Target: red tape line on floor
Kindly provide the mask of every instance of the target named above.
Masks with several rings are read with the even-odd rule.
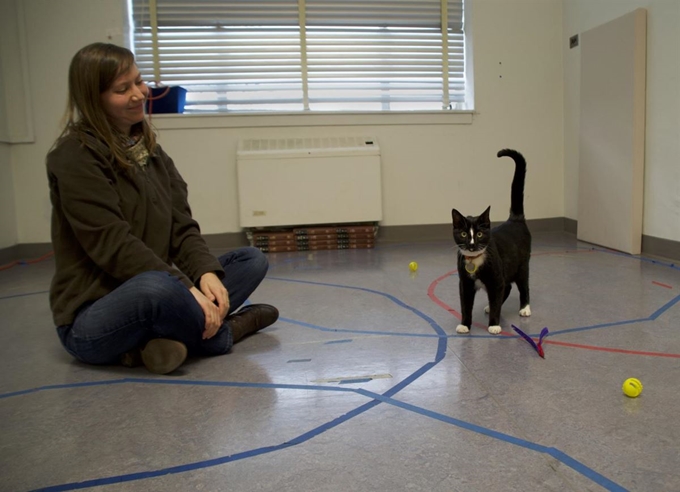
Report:
[[[680,354],[659,352],[642,351],[630,350],[573,343],[550,340],[547,339],[542,343],[567,347],[606,352],[657,357],[676,358],[680,358]],[[450,313],[459,320],[461,319],[461,314],[437,297],[435,292],[436,288],[441,281],[448,277],[456,274],[458,270],[453,270],[441,276],[433,281],[428,288],[428,295],[432,301]],[[501,332],[500,335],[516,337],[513,333],[505,332]],[[472,323],[475,327],[486,328],[486,326],[480,323]]]

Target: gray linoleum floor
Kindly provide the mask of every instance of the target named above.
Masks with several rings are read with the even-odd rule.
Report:
[[[222,357],[191,360],[174,375],[158,377],[141,368],[91,367],[73,361],[60,346],[51,323],[47,292],[54,265],[52,259],[0,271],[0,323],[3,339],[0,351],[0,491],[50,490],[155,491],[585,491],[609,490],[680,491],[680,390],[680,268],[667,261],[627,256],[578,242],[569,234],[535,234],[531,270],[532,318],[520,319],[516,288],[503,308],[503,334],[493,337],[484,330],[486,294],[479,292],[473,318],[479,325],[468,335],[457,335],[458,290],[452,242],[382,245],[375,249],[271,254],[269,275],[250,301],[277,304],[282,318],[270,328],[236,345],[232,353]],[[525,340],[512,336],[511,323],[534,335],[546,326],[550,331],[542,360]],[[645,388],[636,400],[623,396],[621,385],[627,377],[639,377]],[[418,273],[408,272],[409,261],[419,262]]]

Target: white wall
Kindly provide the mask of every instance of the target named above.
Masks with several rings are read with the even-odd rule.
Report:
[[[565,216],[577,220],[579,142],[580,48],[569,49],[566,39],[570,36],[590,29],[621,16],[638,8],[646,8],[648,13],[647,34],[647,103],[643,234],[680,242],[680,57],[677,50],[680,45],[680,3],[676,0],[563,0],[564,50],[564,71],[565,211]]]
[[[0,142],[12,143],[27,142],[32,142],[33,138],[31,121],[28,113],[30,106],[30,99],[27,81],[27,58],[22,5],[14,0],[0,0],[0,11],[2,15],[0,19]]]
[[[51,209],[45,167],[45,157],[49,149],[60,132],[60,123],[66,107],[68,66],[71,58],[78,49],[89,43],[97,41],[107,41],[107,31],[113,29],[121,30],[125,16],[125,0],[15,0],[23,5],[27,45],[28,71],[35,144],[11,145],[11,158],[14,175],[16,208],[19,243],[49,242]],[[122,36],[114,41],[122,43]]]
[[[0,141],[0,249],[14,245],[17,241],[17,233],[12,170],[10,156],[10,148],[9,144]],[[3,67],[0,63],[0,136],[4,136],[8,135],[7,112],[7,107],[4,96],[5,90],[5,86],[3,74]]]
[[[284,118],[286,126],[248,127],[248,117],[203,118],[202,126],[213,126],[215,121],[230,121],[222,128],[171,129],[177,118],[158,118],[154,121],[160,129],[160,143],[169,152],[190,186],[190,202],[205,233],[239,232],[235,180],[235,157],[237,141],[241,138],[302,136],[337,134],[377,136],[383,153],[383,175],[384,225],[438,224],[450,222],[450,209],[455,206],[465,213],[478,214],[491,204],[493,221],[507,218],[512,170],[509,160],[500,161],[494,156],[501,147],[513,147],[523,152],[529,163],[526,191],[526,213],[530,219],[564,216],[563,175],[563,123],[562,6],[560,0],[472,0],[476,114],[471,125],[399,124],[389,116],[380,119],[380,124],[333,126],[332,117],[330,123],[315,127],[305,115]],[[58,125],[65,105],[68,62],[78,48],[92,41],[105,40],[107,31],[123,32],[124,0],[21,0],[25,7],[31,87],[36,143],[12,147],[19,243],[48,242],[50,207],[43,159],[58,132]],[[232,121],[246,121],[244,127]]]
[[[0,11],[4,14],[0,20],[0,249],[12,246],[18,242],[14,187],[9,141],[13,140],[11,136],[9,112],[12,102],[8,89],[10,83],[12,66],[7,59],[12,54],[10,48],[15,48],[16,30],[17,25],[14,5],[10,4],[9,0],[0,0]]]
[[[13,183],[13,178],[10,157],[10,148],[8,144],[4,143],[0,143],[0,249],[12,246],[18,242],[17,227],[15,204],[15,197]]]

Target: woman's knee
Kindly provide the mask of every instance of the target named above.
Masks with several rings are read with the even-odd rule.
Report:
[[[262,251],[255,247],[250,246],[246,247],[242,247],[223,255],[218,258],[222,266],[226,271],[233,267],[244,267],[254,273],[262,273],[262,275],[266,274],[269,265],[268,260]]]
[[[202,312],[190,291],[178,278],[166,272],[150,271],[138,275],[131,279],[122,286],[126,291],[125,295],[131,303],[138,306],[153,318],[161,316],[166,312],[174,312],[179,311],[191,313],[195,316],[201,316]]]
[[[126,282],[124,286],[132,291],[141,298],[150,299],[164,299],[169,297],[173,297],[187,290],[180,280],[166,272],[156,271],[147,271],[136,276]]]
[[[165,272],[154,272],[146,272],[135,277],[132,292],[137,298],[139,303],[145,306],[143,310],[151,324],[151,328],[156,335],[176,339],[175,332],[180,333],[190,338],[180,340],[186,342],[195,338],[199,340],[205,320],[202,309],[190,291],[179,279]]]
[[[252,265],[253,269],[260,273],[264,277],[268,269],[269,265],[267,256],[259,249],[255,247],[246,247],[247,253],[246,253]]]

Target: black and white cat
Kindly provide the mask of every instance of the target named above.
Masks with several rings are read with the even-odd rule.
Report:
[[[453,236],[458,248],[458,267],[462,320],[456,329],[456,333],[468,333],[472,324],[472,312],[476,291],[480,288],[484,288],[488,294],[489,304],[485,310],[489,315],[488,331],[492,334],[501,333],[500,320],[501,307],[511,292],[511,283],[516,283],[520,296],[520,316],[531,316],[529,301],[529,263],[531,251],[531,236],[525,221],[523,200],[526,169],[526,161],[520,153],[514,150],[505,149],[498,152],[497,157],[509,156],[515,161],[515,171],[511,187],[511,206],[508,220],[495,228],[491,229],[489,214],[490,206],[478,217],[465,217],[455,209],[452,210],[453,228]]]

